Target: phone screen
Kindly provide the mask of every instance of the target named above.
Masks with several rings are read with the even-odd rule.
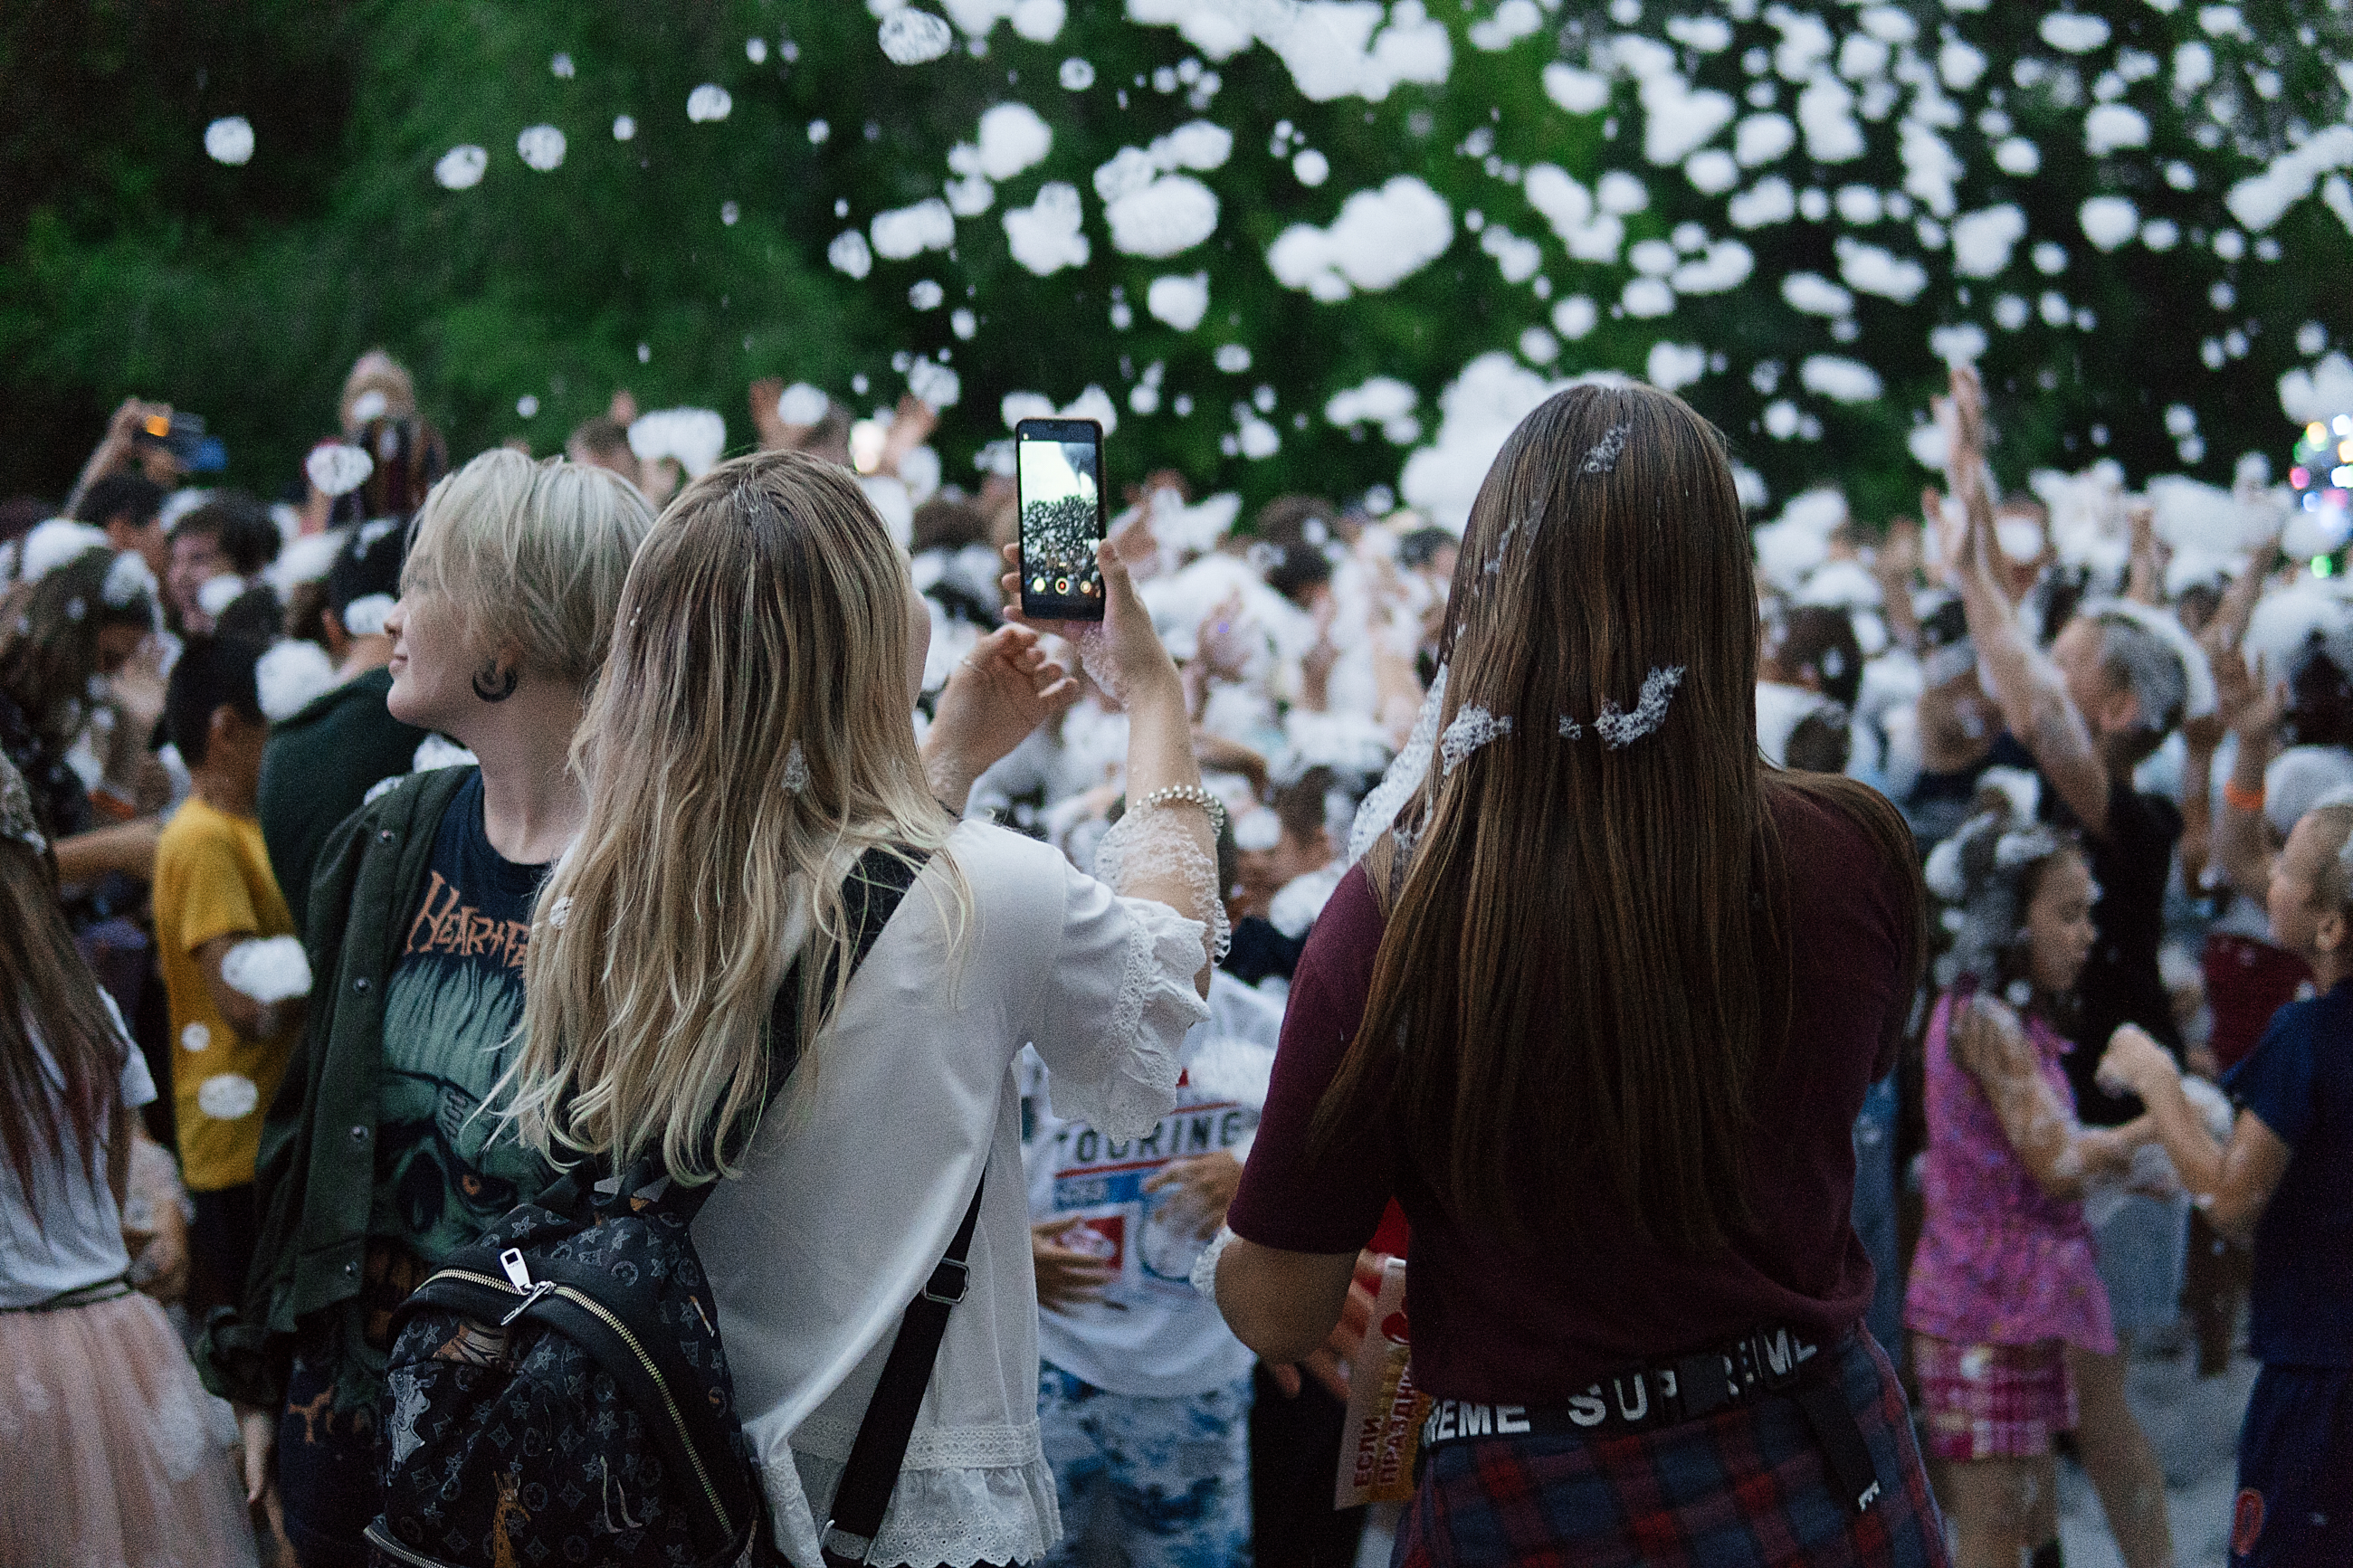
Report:
[[[1015,431],[1020,530],[1022,608],[1026,616],[1048,619],[1101,620],[1104,614],[1103,588],[1094,550],[1105,532],[1105,500],[1103,489],[1101,426],[1090,419],[1021,420]]]

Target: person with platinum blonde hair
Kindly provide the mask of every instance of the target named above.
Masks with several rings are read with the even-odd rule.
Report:
[[[715,1300],[739,1410],[785,1559],[927,1565],[1039,1561],[1061,1532],[1034,1405],[1039,1368],[1015,1058],[1027,1041],[1049,1065],[1056,1109],[1120,1138],[1143,1136],[1167,1110],[1219,938],[1211,799],[1199,786],[1182,685],[1116,552],[1102,550],[1108,615],[1080,636],[1127,711],[1130,814],[1105,840],[1094,879],[1036,840],[956,816],[973,778],[1076,691],[1026,625],[999,628],[965,662],[922,752],[913,728],[931,621],[884,523],[845,469],[781,451],[741,458],[708,471],[670,505],[630,570],[613,650],[579,742],[592,793],[583,833],[551,880],[526,961],[529,1006],[508,1110],[551,1160],[625,1171],[656,1154],[674,1182],[718,1184],[692,1223]],[[972,1212],[968,1296],[953,1310],[887,1510],[871,1539],[827,1529],[836,1490],[899,1321]],[[859,921],[845,908],[844,881],[880,867],[907,893],[859,966]],[[823,976],[778,1014],[777,1058],[765,1029],[775,997],[802,972]]]
[[[426,498],[385,630],[392,640],[386,707],[395,720],[451,737],[480,761],[417,773],[359,808],[324,842],[307,898],[307,953],[313,983],[305,1030],[264,1123],[255,1181],[259,1237],[240,1310],[210,1324],[198,1353],[209,1384],[238,1405],[250,1497],[269,1505],[306,1568],[364,1563],[364,1531],[378,1510],[380,1407],[391,1310],[443,1259],[554,1179],[543,1159],[482,1108],[512,1057],[523,1010],[523,963],[540,884],[587,816],[586,785],[571,763],[572,745],[612,637],[624,579],[654,517],[636,489],[600,469],[494,449],[438,482]]]

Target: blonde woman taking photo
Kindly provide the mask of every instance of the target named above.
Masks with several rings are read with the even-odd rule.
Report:
[[[1217,910],[1211,811],[1199,787],[1180,681],[1115,554],[1102,552],[1108,613],[1098,637],[1102,678],[1125,699],[1131,814],[1105,844],[1107,884],[1077,871],[1048,846],[954,816],[970,777],[927,776],[911,722],[930,629],[903,559],[849,472],[796,454],[771,452],[714,468],[670,505],[633,564],[578,753],[591,790],[586,827],[549,883],[529,951],[526,1033],[511,1102],[527,1137],[556,1161],[660,1158],[675,1180],[723,1180],[694,1225],[782,1557],[815,1568],[832,1496],[902,1312],[937,1266],[977,1189],[983,1191],[966,1294],[951,1316],[888,1511],[872,1541],[827,1543],[876,1565],[1035,1562],[1060,1534],[1036,1418],[1037,1329],[1013,1061],[1026,1041],[1049,1063],[1057,1109],[1122,1138],[1147,1132],[1173,1102],[1181,1040],[1200,1017]],[[876,848],[922,868],[861,966],[839,962],[855,938],[841,892],[852,867]],[[798,1064],[773,1102],[764,1021],[796,958],[822,981],[801,988]],[[1029,695],[1017,678],[1001,712],[1021,716]]]

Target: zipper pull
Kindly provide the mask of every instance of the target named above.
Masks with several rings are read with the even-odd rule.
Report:
[[[499,1261],[509,1280],[516,1289],[527,1291],[533,1287],[523,1255],[518,1248],[509,1248],[500,1255]]]

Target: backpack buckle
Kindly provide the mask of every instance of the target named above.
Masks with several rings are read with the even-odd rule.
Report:
[[[921,1299],[937,1304],[952,1307],[960,1303],[967,1294],[970,1270],[967,1262],[944,1258],[935,1268],[921,1291]]]

